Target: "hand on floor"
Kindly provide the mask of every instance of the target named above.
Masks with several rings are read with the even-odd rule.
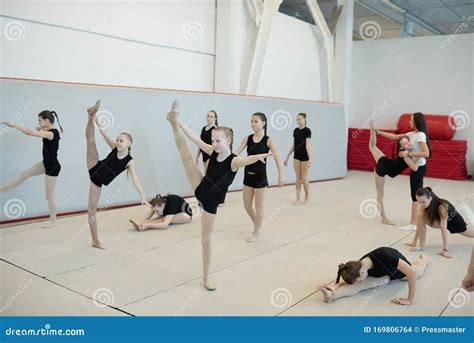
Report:
[[[397,299],[392,299],[391,302],[395,304],[404,305],[411,305],[412,303],[409,299],[405,298],[399,298]]]

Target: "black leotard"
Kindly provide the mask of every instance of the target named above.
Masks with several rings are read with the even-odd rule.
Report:
[[[217,127],[215,126],[212,127],[208,130],[206,130],[206,126],[204,126],[201,131],[200,139],[206,143],[210,145],[212,144],[212,131]],[[209,160],[210,156],[202,150],[201,149],[203,163]]]
[[[99,161],[94,167],[89,170],[90,179],[93,183],[99,187],[103,185],[109,185],[115,177],[116,177],[126,169],[129,162],[133,157],[129,154],[122,159],[118,159],[117,154],[117,148],[114,148],[108,155],[104,160]]]
[[[412,264],[397,250],[393,248],[389,247],[380,247],[376,249],[363,256],[360,260],[364,259],[365,257],[369,257],[372,262],[373,267],[368,270],[368,275],[377,278],[385,276],[389,276],[391,280],[400,279],[404,278],[406,275],[398,270],[398,264],[400,259],[406,262],[410,265]]]
[[[245,167],[244,176],[244,185],[254,188],[263,188],[268,186],[268,182],[266,170],[266,164],[261,161],[258,161],[254,163]],[[248,156],[260,154],[264,154],[269,152],[268,141],[269,137],[265,135],[257,144],[253,141],[254,135],[249,135],[247,139],[247,152]]]
[[[53,176],[57,177],[61,169],[61,166],[57,158],[57,154],[59,147],[59,143],[60,137],[59,133],[57,129],[51,129],[48,131],[53,133],[53,139],[51,140],[43,138],[43,147],[42,152],[43,158],[43,162],[45,169],[45,174],[49,176]]]
[[[293,133],[294,141],[294,159],[302,161],[308,161],[309,159],[308,153],[306,147],[306,140],[307,138],[311,138],[311,130],[306,127],[302,129],[296,128],[295,129]]]

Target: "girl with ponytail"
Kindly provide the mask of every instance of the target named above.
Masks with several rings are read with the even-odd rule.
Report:
[[[458,233],[469,238],[474,238],[474,217],[470,208],[466,205],[464,211],[468,216],[468,224],[452,204],[447,200],[440,198],[434,193],[430,187],[422,187],[417,190],[416,194],[416,198],[420,208],[420,214],[417,225],[415,236],[411,243],[406,244],[410,246],[412,251],[425,250],[426,234],[426,227],[427,225],[440,230],[443,246],[442,251],[437,254],[447,258],[453,258],[449,255],[448,238],[449,233],[454,234]],[[419,239],[419,245],[417,245]]]
[[[245,209],[252,221],[254,227],[252,235],[246,241],[252,243],[258,240],[264,217],[264,197],[266,188],[268,184],[266,168],[266,161],[258,161],[253,164],[246,166],[244,173],[243,200]],[[271,138],[267,136],[267,119],[264,113],[258,112],[252,115],[251,120],[251,126],[254,133],[244,138],[240,146],[235,152],[238,157],[246,146],[248,156],[271,152],[274,157],[278,173],[278,187],[284,186],[282,164],[276,146]]]
[[[206,125],[201,129],[200,139],[207,144],[212,144],[212,131],[218,127],[218,116],[216,110],[211,110],[207,112],[206,119]],[[199,157],[202,153],[202,159],[204,166],[204,170],[207,170],[208,163],[210,156],[198,147],[197,152],[195,159],[196,166],[199,162]]]
[[[408,296],[404,298],[391,299],[391,303],[402,305],[409,305],[413,303],[415,296],[416,280],[423,275],[427,264],[427,259],[426,255],[421,255],[411,263],[396,249],[389,247],[380,247],[366,254],[358,260],[339,264],[338,269],[337,277],[335,285],[331,285],[324,283],[319,285],[318,288],[323,294],[325,302],[329,303],[336,299],[354,295],[362,291],[376,287],[381,287],[394,280],[404,280],[408,281]]]
[[[19,185],[24,181],[31,177],[45,174],[45,183],[46,197],[49,209],[49,222],[41,227],[46,228],[54,226],[56,222],[56,217],[57,213],[54,195],[57,179],[61,169],[57,156],[59,145],[60,135],[54,124],[56,119],[62,134],[63,130],[59,122],[58,114],[54,111],[44,110],[38,114],[38,126],[35,130],[19,126],[15,123],[1,122],[1,124],[14,128],[27,135],[33,137],[42,138],[43,147],[42,150],[43,160],[35,164],[29,169],[23,172],[11,180],[1,185],[0,186],[0,192],[4,192]]]
[[[416,112],[411,116],[410,125],[413,130],[405,134],[397,134],[389,133],[378,130],[376,132],[383,137],[394,140],[399,140],[405,135],[409,137],[410,144],[412,147],[412,151],[400,151],[398,156],[402,158],[409,157],[417,158],[417,163],[418,167],[416,171],[412,170],[410,174],[410,182],[411,198],[412,202],[410,224],[400,227],[400,229],[410,231],[415,231],[416,227],[417,215],[419,210],[419,206],[416,197],[416,191],[423,186],[424,177],[426,173],[426,159],[430,157],[431,153],[431,149],[429,141],[429,136],[424,115],[420,112]]]

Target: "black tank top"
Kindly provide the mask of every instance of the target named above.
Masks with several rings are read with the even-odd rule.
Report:
[[[114,148],[104,160],[100,161],[101,165],[100,174],[102,178],[102,183],[107,186],[112,180],[126,169],[127,165],[132,158],[130,154],[125,157],[121,159],[118,159],[117,154],[117,148]]]
[[[452,233],[464,232],[467,225],[463,218],[455,208],[450,202],[448,202],[447,221],[447,230]]]
[[[232,152],[223,162],[218,162],[217,159],[218,154],[214,151],[211,155],[209,160],[209,164],[205,175],[202,181],[202,185],[205,187],[205,191],[209,192],[215,196],[220,200],[219,196],[224,196],[234,179],[237,172],[232,171],[231,166],[232,160],[237,156]]]
[[[247,152],[248,156],[268,153],[269,149],[267,143],[269,138],[266,134],[258,143],[255,143],[253,139],[254,135],[253,134],[248,136],[247,143]],[[245,172],[260,173],[266,173],[266,164],[261,161],[258,161],[254,163],[245,167]]]
[[[200,139],[204,142],[210,145],[212,144],[212,132],[216,127],[215,125],[208,130],[206,130],[206,126],[203,127],[201,131]],[[201,153],[205,156],[210,156],[206,153],[205,153],[201,148]]]
[[[57,160],[57,154],[59,147],[59,143],[60,137],[59,133],[57,129],[51,129],[47,131],[54,133],[53,134],[53,139],[49,140],[45,138],[43,138],[43,148],[42,150],[43,160],[47,162],[56,162]]]

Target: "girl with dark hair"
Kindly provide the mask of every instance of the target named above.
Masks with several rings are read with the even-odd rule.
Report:
[[[166,229],[171,224],[183,224],[191,222],[193,213],[192,214],[192,209],[188,203],[180,196],[172,194],[168,194],[164,196],[158,194],[149,202],[151,207],[143,220],[137,221],[130,219],[129,220],[138,231],[142,231],[150,229]],[[158,217],[153,218],[154,214]]]
[[[254,225],[254,229],[252,234],[246,241],[252,243],[258,240],[264,217],[264,198],[265,190],[268,185],[266,169],[266,162],[258,161],[253,164],[245,166],[245,171],[243,191],[243,196],[244,206]],[[251,120],[251,124],[254,134],[244,138],[241,144],[235,153],[238,157],[245,147],[247,147],[247,156],[268,153],[270,150],[274,157],[278,173],[278,188],[284,185],[281,161],[276,147],[271,138],[267,136],[267,119],[264,113],[258,112],[252,115]],[[253,203],[255,200],[255,208]]]
[[[133,183],[141,198],[141,204],[151,206],[146,200],[140,182],[136,173],[134,161],[130,154],[131,146],[133,141],[132,137],[129,133],[123,132],[118,135],[115,141],[110,138],[100,124],[96,117],[100,104],[100,100],[92,107],[87,109],[88,115],[88,120],[86,128],[87,152],[87,167],[89,171],[90,179],[90,184],[88,206],[88,219],[92,240],[92,246],[101,249],[107,249],[99,240],[98,237],[96,216],[97,206],[101,193],[102,185],[108,185],[121,173],[126,169],[131,177]],[[99,160],[95,137],[95,131],[94,122],[96,123],[103,138],[112,150],[105,159]]]
[[[416,198],[421,208],[420,214],[418,218],[416,233],[412,242],[407,244],[412,247],[413,251],[425,250],[426,232],[426,225],[441,230],[441,236],[443,244],[443,249],[438,255],[448,258],[453,258],[449,255],[448,238],[448,233],[454,234],[458,233],[469,238],[474,238],[474,218],[468,218],[468,225],[462,216],[450,202],[437,196],[430,187],[419,188],[416,194]],[[419,239],[419,247],[417,245]]]
[[[62,134],[63,131],[57,113],[54,111],[44,110],[38,114],[38,127],[34,130],[11,123],[5,122],[0,123],[12,128],[14,128],[27,135],[35,137],[42,138],[43,147],[42,150],[43,160],[37,163],[27,170],[23,172],[13,179],[0,186],[0,192],[6,191],[20,184],[27,179],[34,176],[45,174],[45,185],[46,197],[49,209],[49,222],[41,227],[48,228],[55,225],[57,212],[54,194],[57,180],[61,167],[57,157],[59,146],[60,135],[58,131],[54,126],[55,118],[57,121]]]
[[[216,111],[212,110],[207,112],[206,119],[206,126],[203,127],[201,131],[200,139],[207,144],[212,144],[212,131],[218,127],[218,116]],[[197,166],[199,161],[199,157],[202,153],[202,159],[204,166],[204,170],[206,170],[208,166],[208,163],[210,156],[198,147],[197,154],[195,160]]]
[[[376,146],[377,141],[376,136],[375,124],[371,120],[370,125],[370,132],[369,149],[376,163],[375,170],[375,182],[377,194],[377,201],[379,205],[382,224],[394,225],[394,223],[387,218],[385,212],[383,199],[384,193],[385,176],[387,175],[392,178],[402,173],[407,167],[416,172],[418,168],[417,162],[417,158],[403,157],[398,157],[394,159],[387,158],[383,152]],[[408,136],[402,136],[397,143],[397,151],[402,151],[404,150],[411,151],[412,149]]]
[[[414,130],[405,134],[395,134],[384,132],[377,130],[376,132],[383,137],[394,140],[398,140],[405,135],[409,137],[412,148],[412,151],[399,151],[399,157],[414,157],[418,158],[418,167],[417,171],[411,171],[410,176],[410,184],[412,204],[410,224],[399,228],[403,230],[415,231],[416,227],[417,215],[419,210],[419,206],[416,197],[416,191],[421,187],[423,187],[423,180],[426,173],[426,159],[430,157],[431,151],[429,140],[429,136],[424,116],[421,112],[416,112],[411,116],[410,125]]]
[[[381,287],[394,280],[404,280],[408,281],[408,297],[393,299],[390,302],[401,305],[409,305],[413,303],[415,295],[416,284],[416,280],[423,275],[427,265],[427,255],[420,255],[412,264],[396,249],[389,247],[380,247],[370,252],[362,257],[358,260],[340,264],[335,285],[322,284],[317,287],[323,294],[325,302],[329,303],[336,299],[344,297],[352,296],[364,290],[376,287]],[[341,277],[345,282],[340,282]]]
[[[289,158],[293,152],[294,156],[294,168],[296,176],[296,181],[295,185],[297,198],[294,205],[306,204],[309,200],[309,190],[308,171],[312,164],[311,157],[311,130],[306,127],[307,123],[307,118],[306,113],[299,113],[297,116],[297,123],[298,127],[294,130],[293,134],[294,142],[290,149],[283,164],[287,167]],[[305,192],[305,199],[302,203],[300,197],[301,193],[301,186],[302,184]]]
[[[173,131],[175,142],[179,152],[187,177],[196,197],[204,211],[201,217],[201,237],[203,268],[203,287],[211,291],[216,289],[209,277],[212,251],[211,246],[211,238],[218,206],[222,201],[234,179],[239,168],[260,161],[264,162],[266,157],[271,156],[271,153],[261,154],[244,157],[238,157],[232,153],[233,132],[231,128],[220,126],[212,131],[212,145],[205,143],[186,125],[178,117],[178,104],[176,100],[167,116]],[[184,137],[187,137],[202,150],[210,156],[208,167],[204,176],[193,160],[191,153]]]

